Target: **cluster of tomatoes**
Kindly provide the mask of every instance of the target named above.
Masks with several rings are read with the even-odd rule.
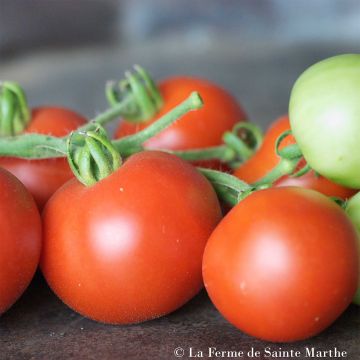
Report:
[[[213,303],[226,319],[248,334],[270,341],[294,341],[314,336],[333,323],[352,302],[360,304],[359,260],[360,198],[356,193],[360,186],[360,156],[357,150],[360,138],[360,104],[357,98],[360,88],[360,55],[344,55],[325,60],[312,66],[300,76],[291,93],[289,115],[275,121],[266,134],[260,147],[241,163],[224,163],[224,159],[210,158],[190,163],[175,154],[211,154],[211,149],[223,149],[223,135],[246,119],[245,111],[227,91],[208,81],[187,77],[174,77],[157,84],[161,105],[155,115],[140,121],[124,118],[115,133],[116,138],[128,139],[155,123],[194,91],[198,91],[204,102],[203,108],[188,113],[157,135],[143,143],[145,150],[132,155],[114,167],[109,166],[109,141],[85,134],[85,144],[70,163],[86,176],[83,182],[75,178],[65,158],[29,159],[10,157],[0,157],[0,232],[0,314],[6,311],[25,290],[39,265],[50,287],[64,303],[81,314],[98,321],[116,324],[137,323],[162,316],[179,308],[205,287]],[[34,108],[24,130],[27,135],[33,133],[56,137],[65,137],[86,123],[86,119],[70,110],[52,107]],[[237,204],[225,215],[220,203],[224,190],[220,191],[219,183],[233,191],[238,183]],[[0,126],[17,111],[7,111],[6,90],[0,90]],[[285,152],[290,154],[301,151],[291,169],[277,170]],[[227,174],[211,170],[208,179],[194,165],[227,170]],[[16,134],[13,144],[22,136]],[[229,182],[221,182],[225,175]],[[292,134],[283,136],[290,129]]]

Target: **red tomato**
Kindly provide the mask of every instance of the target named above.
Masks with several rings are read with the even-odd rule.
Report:
[[[275,121],[269,129],[259,150],[247,161],[234,171],[235,176],[247,182],[252,183],[258,180],[264,176],[279,163],[279,158],[275,152],[275,144],[278,137],[285,131],[290,130],[290,123],[287,115]],[[356,193],[356,191],[334,183],[324,177],[316,175],[314,171],[311,171],[300,177],[293,177],[285,176],[276,182],[274,186],[297,186],[306,188],[316,190],[328,196],[335,196],[345,199],[350,197]],[[279,148],[295,143],[295,139],[291,136],[288,136],[283,142]]]
[[[74,178],[55,193],[46,206],[43,213],[44,241],[41,264],[42,271],[51,288],[69,306],[83,315],[102,322],[122,324],[140,322],[161,316],[177,309],[195,295],[202,287],[201,263],[205,244],[212,231],[222,216],[218,201],[210,183],[189,164],[175,156],[160,152],[149,151],[133,155],[114,173],[91,187],[85,187]]]
[[[226,91],[217,85],[208,81],[200,79],[188,77],[173,77],[161,82],[158,86],[164,101],[164,104],[160,112],[152,119],[143,123],[136,124],[126,121],[121,122],[114,136],[118,138],[135,133],[145,128],[172,109],[177,105],[187,98],[192,91],[198,91],[204,101],[204,106],[199,110],[191,112],[185,115],[178,121],[167,129],[149,140],[145,144],[146,148],[151,149],[161,149],[180,150],[201,148],[218,145],[222,143],[222,136],[225,131],[230,131],[237,122],[246,120],[246,114],[236,100]]]
[[[305,339],[317,334],[330,325],[349,305],[357,289],[358,273],[357,235],[353,226],[343,210],[331,200],[316,191],[293,187],[284,187],[258,191],[251,195],[234,207],[216,228],[209,240],[204,253],[203,272],[205,286],[214,304],[227,320],[246,333],[265,340],[279,342]]]
[[[5,170],[0,168],[0,230],[1,234],[0,245],[0,315],[8,309],[20,296],[28,286],[33,276],[38,265],[40,255],[41,243],[41,223],[39,213],[35,203],[32,197],[18,179]]]
[[[65,158],[48,159],[40,160],[30,160],[7,157],[0,157],[0,166],[6,169],[15,175],[27,188],[34,197],[39,208],[41,209],[50,197],[60,186],[73,177],[72,173]],[[65,136],[82,125],[86,123],[86,119],[80,115],[70,110],[56,107],[41,107],[32,110],[32,118],[25,132],[28,133],[36,133],[50,135],[60,137]]]

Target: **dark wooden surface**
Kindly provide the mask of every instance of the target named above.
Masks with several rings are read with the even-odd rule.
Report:
[[[149,68],[156,77],[177,73],[182,73],[203,76],[218,82],[229,89],[241,100],[252,120],[264,126],[286,111],[290,89],[298,74],[312,63],[325,57],[343,52],[359,52],[358,45],[346,44],[328,45],[320,44],[300,45],[250,44],[236,45],[215,39],[207,44],[186,43],[172,40],[129,49],[96,48],[37,54],[0,62],[0,78],[20,81],[28,92],[31,104],[60,104],[71,107],[90,116],[105,108],[106,104],[103,94],[103,85],[106,80],[118,77],[133,63],[140,63]],[[112,326],[97,323],[82,317],[69,309],[56,298],[38,275],[36,280],[20,300],[0,318],[0,359],[175,359],[174,348],[182,347],[185,352],[184,358],[188,358],[189,348],[207,353],[209,347],[215,347],[220,350],[250,351],[252,347],[264,354],[265,347],[269,346],[274,350],[299,350],[305,359],[305,346],[323,350],[337,349],[348,352],[347,359],[360,359],[360,307],[351,306],[337,322],[322,334],[308,341],[291,344],[269,344],[246,336],[226,322],[211,304],[205,293],[200,294],[180,310],[163,318],[134,326]]]
[[[235,350],[247,352],[252,348],[263,353],[268,346],[273,350],[299,350],[303,355],[298,358],[305,359],[306,347],[316,347],[316,349],[327,350],[337,348],[348,353],[347,359],[360,359],[360,307],[351,306],[335,324],[319,336],[307,341],[290,344],[273,344],[260,341],[245,335],[226,322],[212,305],[205,292],[201,293],[181,309],[165,317],[142,324],[127,326],[116,326],[100,324],[76,314],[62,303],[49,289],[41,277],[37,276],[36,280],[17,304],[1,318],[0,330],[1,348],[0,359],[140,359],[175,359],[174,350],[181,346],[185,351],[184,358],[188,358],[190,346],[196,351],[208,352],[208,347],[215,347],[219,350]]]

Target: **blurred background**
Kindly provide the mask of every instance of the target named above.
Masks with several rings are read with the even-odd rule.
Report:
[[[110,79],[121,79],[124,71],[136,63],[143,65],[158,79],[174,74],[188,74],[207,78],[220,84],[231,91],[245,107],[250,119],[265,126],[281,114],[286,113],[289,95],[293,82],[304,69],[316,61],[339,53],[360,51],[360,1],[354,0],[128,0],[0,0],[0,79],[17,80],[25,87],[31,105],[54,104],[70,107],[90,117],[107,107],[104,95],[104,83]]]

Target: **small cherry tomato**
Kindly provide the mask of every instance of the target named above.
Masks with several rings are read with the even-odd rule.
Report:
[[[222,143],[222,137],[225,131],[231,131],[233,127],[237,122],[246,120],[246,114],[235,98],[231,96],[228,92],[219,86],[206,80],[190,77],[180,76],[166,79],[158,85],[164,102],[163,106],[159,113],[152,119],[143,123],[137,123],[135,124],[125,120],[121,122],[115,134],[116,139],[117,138],[132,134],[147,127],[159,118],[184,100],[192,91],[198,91],[204,101],[204,106],[199,110],[187,114],[174,124],[156,136],[152,138],[145,143],[146,148],[151,149],[164,149],[175,150],[198,149],[206,147],[218,145]]]
[[[58,158],[39,160],[31,160],[8,157],[0,157],[0,166],[6,169],[15,175],[26,187],[34,197],[39,208],[41,209],[49,198],[56,190],[73,176],[66,159],[62,158]],[[36,133],[60,137],[65,136],[82,125],[86,123],[86,119],[80,115],[70,110],[57,107],[40,107],[32,110],[32,116],[29,124],[24,133]]]
[[[275,146],[277,138],[284,132],[290,129],[289,117],[285,115],[276,120],[271,126],[267,132],[260,148],[251,158],[234,171],[235,176],[247,182],[252,183],[260,179],[268,173],[273,168],[278,164],[280,159],[275,152]],[[312,170],[307,173],[299,177],[285,176],[275,182],[274,186],[297,186],[318,191],[325,195],[337,197],[345,199],[351,197],[356,191],[334,183],[322,176],[318,175]],[[295,139],[291,136],[287,136],[279,148],[295,143]],[[304,166],[303,162],[300,166]]]
[[[41,224],[39,212],[32,197],[23,185],[17,178],[7,171],[0,168],[0,230],[1,234],[0,243],[0,315],[6,311],[22,294],[29,284],[37,268],[40,256],[41,244]]]
[[[325,196],[315,191],[296,187],[282,187],[258,191],[248,196],[230,211],[212,233],[205,250],[203,262],[203,273],[205,286],[214,304],[226,319],[243,331],[253,336],[269,341],[280,342],[301,340],[316,335],[333,323],[348,306],[355,294],[358,282],[359,266],[356,231],[350,220],[340,206]]]
[[[139,322],[155,318],[174,311],[194,296],[203,287],[201,269],[202,257],[207,239],[221,218],[220,206],[212,186],[194,167],[177,157],[166,153],[148,151],[133,155],[115,172],[92,186],[86,187],[75,179],[71,180],[57,191],[47,204],[43,212],[44,235],[44,246],[42,254],[41,268],[48,283],[55,293],[70,307],[83,315],[102,322],[122,324]]]

